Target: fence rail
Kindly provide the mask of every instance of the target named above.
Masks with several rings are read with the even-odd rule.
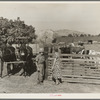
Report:
[[[60,54],[61,58],[62,56],[66,56],[67,58],[67,56],[76,57],[100,57],[100,55],[93,55],[81,54]],[[50,53],[47,55],[52,56],[53,56],[53,53]]]

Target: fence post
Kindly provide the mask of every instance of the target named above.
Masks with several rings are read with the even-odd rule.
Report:
[[[46,64],[45,75],[45,79],[48,79],[48,56],[46,59]]]
[[[48,77],[48,47],[46,47],[44,48],[45,54],[45,75],[44,76],[46,80]]]
[[[1,73],[0,74],[1,74],[1,78],[2,78],[3,70],[4,63],[1,59],[0,61],[2,61],[0,63],[1,67],[0,65],[1,69]]]

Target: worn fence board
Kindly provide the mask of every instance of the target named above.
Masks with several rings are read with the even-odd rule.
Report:
[[[0,76],[3,77],[8,75],[7,70],[7,64],[25,64],[26,61],[18,61],[6,62],[1,62],[0,60]],[[2,65],[1,66],[1,64],[2,64]],[[11,67],[11,66],[10,65],[10,67]],[[24,69],[23,68],[23,70],[24,70]]]

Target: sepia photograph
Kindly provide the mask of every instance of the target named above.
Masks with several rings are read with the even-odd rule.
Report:
[[[13,2],[0,2],[0,94],[24,94],[23,97],[24,97],[28,94],[34,95],[41,94],[47,95],[49,97],[55,97],[60,98],[68,94],[76,93],[79,97],[78,93],[86,94],[89,93],[100,93],[100,2],[92,2],[94,1],[88,2],[84,1],[84,2],[79,1],[75,2],[67,2],[69,1],[63,2],[37,2],[33,1],[29,2],[17,2],[19,1]],[[89,96],[92,97],[93,95]]]

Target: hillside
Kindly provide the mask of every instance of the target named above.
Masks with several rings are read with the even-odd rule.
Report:
[[[81,34],[86,34],[86,33],[73,30],[63,29],[59,30],[55,30],[54,33],[55,34],[59,36],[68,36],[70,34],[75,35],[76,33],[79,37]]]
[[[70,34],[74,34],[72,35],[76,34],[81,35],[82,34],[86,34],[86,33],[73,30],[64,29],[58,30],[54,30],[49,29],[45,30],[41,30],[38,34],[39,38],[40,37],[45,34],[45,33],[50,35],[50,36],[55,34],[59,36],[68,36]]]
[[[57,38],[57,42],[74,42],[72,41],[76,39],[78,41],[75,42],[80,41],[86,41],[89,39],[87,38],[92,39],[90,37],[93,37],[89,34],[85,34],[87,33],[72,30],[64,29],[58,30],[54,30],[49,29],[45,30],[41,30],[38,34],[38,39],[44,43],[45,41],[48,45],[48,43],[52,43],[52,39],[53,41],[56,37]],[[73,39],[74,37],[75,39]]]

